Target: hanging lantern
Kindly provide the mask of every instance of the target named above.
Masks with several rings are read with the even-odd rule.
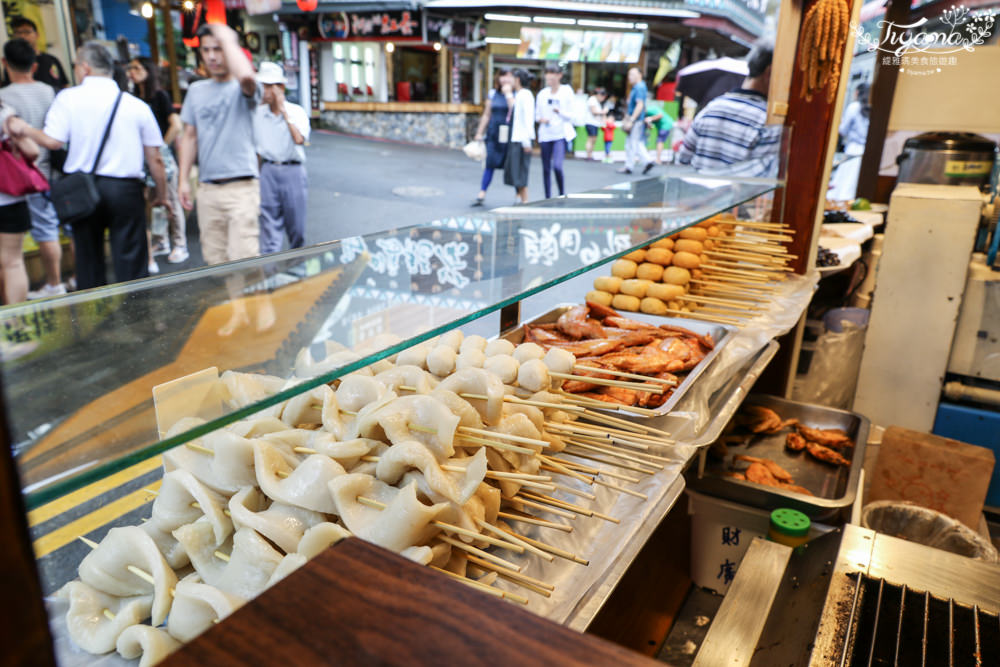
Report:
[[[316,10],[318,5],[318,0],[296,0],[297,5],[299,9],[305,12],[311,12]]]

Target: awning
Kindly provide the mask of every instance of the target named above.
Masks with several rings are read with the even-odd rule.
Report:
[[[294,13],[299,14],[315,14],[339,12],[370,12],[408,10],[417,10],[421,4],[416,0],[352,0],[343,2],[331,1],[320,1],[317,8],[310,12],[304,12],[298,8],[295,0],[282,0],[282,5],[277,13],[282,14]],[[244,0],[233,0],[242,2]]]
[[[641,0],[634,2],[593,2],[585,0],[570,0],[555,2],[548,0],[428,0],[422,4],[425,9],[457,9],[512,8],[533,9],[567,12],[602,13],[670,18],[694,18],[700,16],[699,12],[684,8],[682,2],[645,2]]]

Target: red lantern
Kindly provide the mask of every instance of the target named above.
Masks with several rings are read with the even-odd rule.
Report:
[[[300,10],[307,12],[316,11],[318,4],[318,0],[296,0],[297,5]]]

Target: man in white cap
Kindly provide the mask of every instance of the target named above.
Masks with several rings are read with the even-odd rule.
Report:
[[[308,183],[305,162],[304,144],[308,140],[310,129],[309,118],[303,107],[285,100],[286,79],[281,67],[276,63],[264,62],[260,64],[257,78],[263,89],[262,104],[257,107],[254,116],[254,130],[257,152],[261,160],[260,180],[261,202],[260,227],[260,254],[279,252],[282,247],[282,229],[287,236],[290,249],[304,246]]]

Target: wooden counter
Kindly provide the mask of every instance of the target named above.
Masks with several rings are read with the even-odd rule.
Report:
[[[579,634],[529,612],[518,605],[489,596],[415,563],[354,538],[348,538],[335,545],[164,661],[163,665],[331,664],[344,665],[553,665],[655,665],[659,664],[639,654],[590,635]]]

